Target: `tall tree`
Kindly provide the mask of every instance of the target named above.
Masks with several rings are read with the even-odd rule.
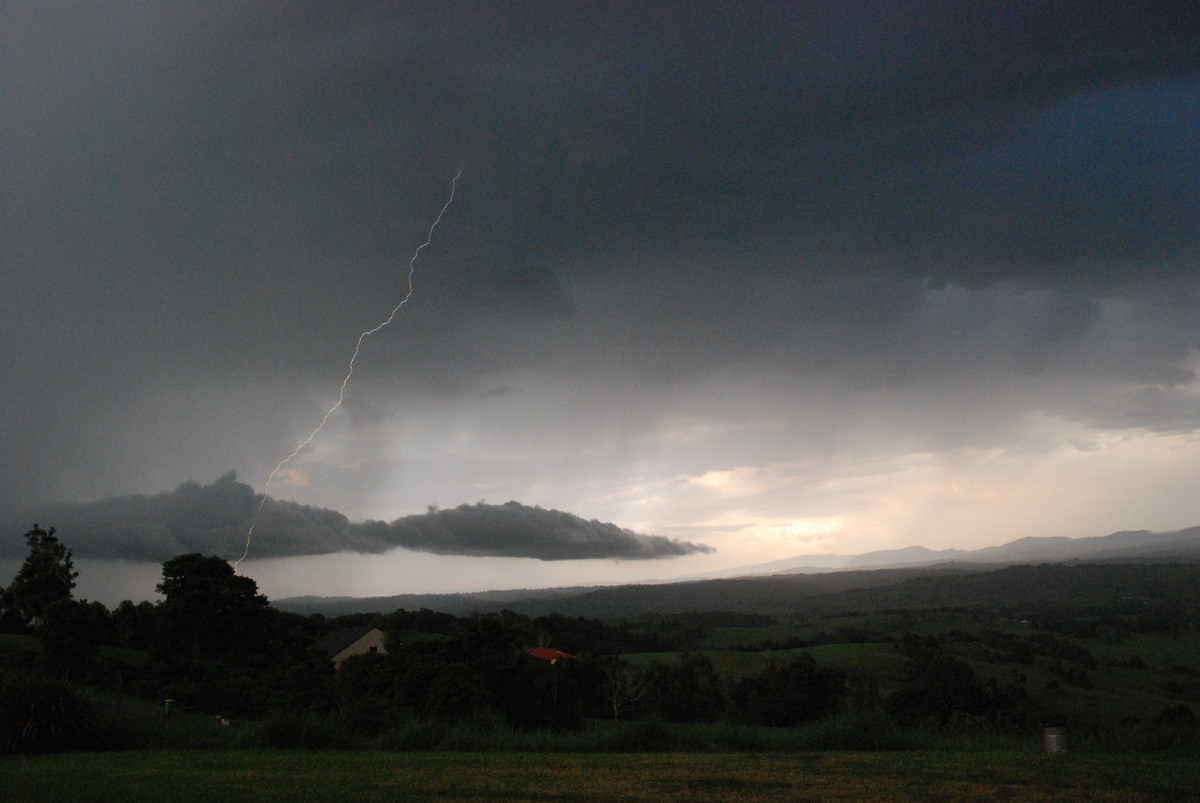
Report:
[[[61,672],[76,680],[84,678],[94,669],[99,648],[103,644],[113,643],[116,638],[116,630],[110,613],[101,603],[70,599],[61,599],[46,607],[37,631],[41,638],[43,657],[48,668],[56,672]]]
[[[254,652],[268,634],[270,612],[267,598],[259,594],[256,583],[250,578],[236,574],[228,562],[219,557],[191,553],[174,557],[163,564],[162,581],[155,589],[166,597],[160,605],[160,644],[174,650],[183,650],[193,658],[243,658]]]
[[[67,549],[57,538],[53,527],[46,531],[35,523],[32,530],[24,534],[29,550],[25,561],[7,590],[13,605],[27,624],[39,621],[47,608],[56,601],[70,598],[78,575],[74,568],[71,550]]]
[[[28,630],[28,626],[23,615],[17,608],[8,589],[0,588],[0,633],[24,633]]]

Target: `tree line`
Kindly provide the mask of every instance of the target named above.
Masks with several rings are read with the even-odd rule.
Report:
[[[775,620],[759,615],[706,612],[609,621],[557,614],[531,616],[507,610],[458,616],[426,609],[329,617],[285,612],[271,606],[252,578],[241,576],[222,558],[188,553],[163,562],[159,602],[122,602],[113,609],[72,596],[77,574],[70,552],[53,531],[36,526],[24,535],[29,555],[8,587],[0,590],[0,632],[33,634],[41,648],[22,657],[17,670],[156,700],[172,700],[177,708],[227,717],[282,722],[277,732],[284,742],[311,731],[367,738],[393,733],[415,722],[453,723],[482,718],[516,729],[577,729],[588,719],[635,720],[670,723],[723,722],[770,727],[790,727],[847,712],[874,712],[902,726],[952,726],[965,720],[990,726],[1038,724],[1048,714],[1032,703],[1020,682],[983,681],[939,639],[904,636],[893,641],[905,667],[882,694],[876,676],[850,674],[818,663],[803,650],[767,651],[758,672],[723,677],[695,643],[709,627],[769,627]],[[1095,659],[1067,640],[1045,634],[1023,637],[989,631],[970,636],[980,652],[1011,664],[1053,659],[1063,682],[1082,687]],[[318,643],[332,632],[365,624],[379,628],[386,636],[384,652],[352,656],[336,667]],[[548,662],[529,652],[536,647],[559,649],[571,655]],[[660,660],[629,660],[628,655],[670,652]]]
[[[272,608],[251,578],[240,576],[222,558],[185,553],[163,563],[158,603],[124,601],[113,609],[71,596],[77,575],[71,554],[53,531],[36,526],[25,535],[29,555],[8,588],[0,590],[0,626],[5,632],[35,634],[41,641],[41,654],[26,656],[24,669],[156,699],[169,699],[194,710],[226,716],[261,717],[272,711],[304,712],[328,718],[359,734],[377,733],[416,716],[452,721],[489,714],[516,728],[573,728],[589,718],[655,717],[669,722],[732,720],[777,726],[815,718],[840,710],[846,696],[844,676],[807,660],[792,660],[769,666],[760,676],[727,683],[721,680],[707,657],[697,652],[635,668],[619,656],[663,646],[663,634],[597,620],[553,614],[533,618],[508,611],[459,617],[428,610],[327,617],[289,613]],[[351,657],[335,669],[328,655],[313,649],[321,637],[337,629],[366,623],[375,625],[387,634],[386,652]],[[567,647],[574,657],[551,663],[529,655],[529,647]]]

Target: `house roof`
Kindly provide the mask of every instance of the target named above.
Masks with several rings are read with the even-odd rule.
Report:
[[[336,655],[372,631],[378,629],[372,625],[362,625],[364,626],[351,627],[332,632],[315,643],[314,648],[324,652],[331,657]]]

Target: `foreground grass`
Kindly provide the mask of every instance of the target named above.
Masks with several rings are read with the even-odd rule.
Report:
[[[8,800],[94,802],[140,800],[211,801],[379,800],[452,801],[654,800],[658,801],[961,800],[1153,801],[1194,799],[1200,786],[1200,765],[1187,758],[999,752],[716,754],[399,753],[315,751],[147,751],[4,757],[0,760],[0,789]]]

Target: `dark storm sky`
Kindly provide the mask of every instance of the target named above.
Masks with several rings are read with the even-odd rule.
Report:
[[[1199,468],[1200,6],[1192,2],[389,3],[379,2],[12,2],[0,9],[0,272],[0,502],[6,509],[167,491],[190,479],[207,484],[231,470],[256,489],[331,407],[358,334],[380,322],[404,295],[407,265],[462,170],[454,201],[415,264],[413,297],[392,325],[366,340],[342,409],[272,485],[272,496],[336,510],[353,519],[394,519],[438,505],[514,500],[711,546],[722,560],[744,563],[808,551],[854,552],[904,545],[979,546],[1025,535],[1095,535],[1121,528],[1163,529],[1200,523],[1193,481]]]

